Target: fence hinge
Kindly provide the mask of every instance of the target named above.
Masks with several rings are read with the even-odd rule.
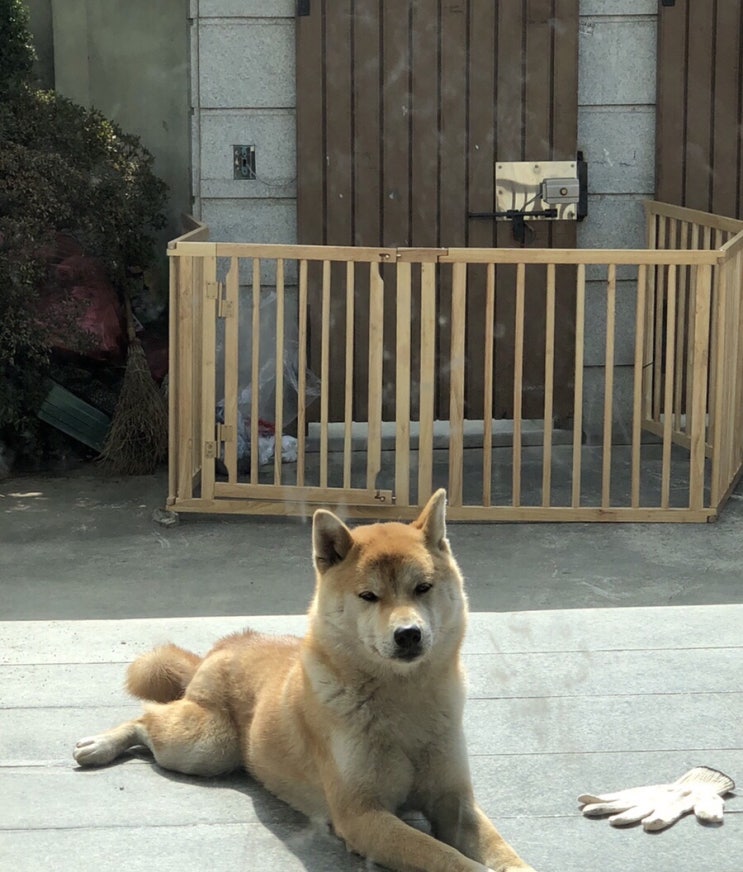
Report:
[[[204,454],[205,458],[210,459],[216,458],[217,454],[217,445],[216,441],[206,441],[204,444]]]
[[[205,284],[205,295],[207,300],[217,300],[222,296],[224,284],[216,281],[207,281]]]
[[[230,425],[225,425],[218,422],[216,435],[217,439],[217,442],[233,442],[235,439],[235,428]]]
[[[234,317],[234,302],[231,300],[227,300],[220,297],[218,305],[218,317],[223,318],[230,318]]]

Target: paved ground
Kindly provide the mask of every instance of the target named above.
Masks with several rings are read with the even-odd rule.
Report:
[[[0,482],[0,617],[7,619],[65,619],[304,613],[312,590],[309,520],[184,516],[180,526],[166,530],[151,523],[152,509],[163,504],[168,487],[164,476],[112,480],[82,472],[67,478],[23,478]],[[467,581],[473,611],[508,611],[743,602],[743,486],[717,523],[706,525],[450,525],[450,539]]]
[[[177,869],[182,872],[363,870],[365,865],[243,776],[204,782],[160,772],[144,757],[96,771],[76,770],[70,755],[73,742],[137,711],[120,690],[124,666],[137,652],[170,637],[204,651],[213,638],[246,623],[284,632],[301,630],[311,586],[308,524],[300,521],[188,518],[176,529],[153,528],[149,517],[166,492],[163,476],[118,482],[82,473],[65,479],[23,478],[0,483],[0,867],[18,872]],[[474,614],[465,650],[470,680],[467,729],[477,793],[504,833],[541,872],[742,872],[743,796],[731,797],[723,827],[705,827],[688,818],[658,836],[581,818],[576,794],[672,779],[694,764],[718,766],[743,785],[743,584],[743,501],[734,497],[720,522],[707,526],[521,525],[450,526],[450,538],[467,577]]]

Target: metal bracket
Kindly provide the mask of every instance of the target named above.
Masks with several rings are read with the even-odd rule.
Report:
[[[235,441],[235,431],[234,426],[218,423],[216,436],[217,438],[217,442],[231,442]]]
[[[219,299],[222,293],[222,284],[215,281],[207,281],[205,284],[205,296],[207,300],[215,300]]]
[[[214,441],[206,441],[204,444],[204,455],[206,459],[215,459],[217,455],[217,443]]]
[[[227,300],[220,297],[218,305],[218,317],[223,318],[230,318],[234,317],[234,302],[231,300]]]

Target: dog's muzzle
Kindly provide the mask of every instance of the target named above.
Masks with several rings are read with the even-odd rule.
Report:
[[[422,639],[422,632],[420,627],[416,625],[409,625],[396,628],[393,636],[396,648],[394,656],[398,659],[407,660],[413,660],[420,656],[423,652]]]

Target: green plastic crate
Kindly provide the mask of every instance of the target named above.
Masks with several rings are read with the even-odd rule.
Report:
[[[51,382],[50,390],[37,414],[40,419],[80,442],[97,451],[101,452],[110,424],[110,418],[104,413],[78,397],[56,382]]]

